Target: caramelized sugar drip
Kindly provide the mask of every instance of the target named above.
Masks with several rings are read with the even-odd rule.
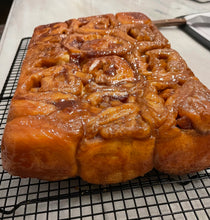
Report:
[[[115,15],[109,14],[84,18],[74,19],[61,23],[40,26],[35,29],[34,35],[30,43],[27,55],[24,62],[18,88],[15,94],[10,112],[10,119],[24,115],[45,115],[45,117],[52,117],[58,121],[56,112],[67,111],[71,115],[72,105],[76,105],[79,110],[74,112],[75,119],[81,121],[84,129],[79,129],[87,139],[99,136],[106,139],[130,137],[140,139],[159,135],[174,126],[179,129],[194,129],[201,133],[209,133],[209,108],[209,90],[202,85],[195,77],[185,62],[175,50],[171,49],[167,40],[144,14],[136,13],[119,13]],[[23,100],[28,102],[27,110],[23,111]],[[43,111],[38,110],[43,107]]]

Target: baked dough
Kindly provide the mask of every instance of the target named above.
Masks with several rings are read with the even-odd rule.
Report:
[[[2,160],[3,166],[10,174],[22,177],[33,177],[46,180],[60,180],[72,177],[79,176],[89,183],[104,184],[123,182],[145,174],[155,168],[160,171],[170,174],[183,174],[199,171],[210,166],[210,92],[194,75],[180,55],[170,47],[168,40],[163,36],[147,16],[141,13],[119,13],[73,19],[63,22],[40,26],[35,29],[24,60],[18,85],[10,107],[7,124],[4,132],[2,144]]]

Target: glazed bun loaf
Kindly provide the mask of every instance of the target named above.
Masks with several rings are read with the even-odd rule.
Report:
[[[118,13],[74,19],[63,22],[40,26],[35,28],[33,36],[28,47],[28,51],[23,63],[19,82],[9,110],[8,120],[3,137],[2,146],[2,160],[3,166],[10,174],[22,177],[32,177],[47,180],[60,180],[72,177],[79,176],[89,183],[100,184],[118,183],[142,176],[154,168],[162,172],[170,174],[185,174],[202,170],[210,166],[210,92],[194,75],[180,55],[170,47],[168,40],[164,37],[148,17],[141,13]]]

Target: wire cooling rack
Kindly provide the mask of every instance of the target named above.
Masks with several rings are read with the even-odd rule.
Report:
[[[5,219],[25,219],[29,220],[34,219],[38,220],[49,219],[90,219],[94,220],[109,219],[162,219],[166,220],[177,219],[199,219],[206,220],[210,219],[210,168],[198,173],[182,176],[171,176],[160,173],[154,170],[144,177],[140,177],[125,183],[109,185],[92,185],[85,182],[79,178],[74,178],[62,181],[50,182],[27,178],[23,179],[11,176],[3,170],[0,156],[0,218]],[[6,123],[8,111],[11,99],[15,91],[19,76],[22,62],[25,56],[30,38],[25,38],[21,41],[1,94],[0,101],[0,138],[2,138],[4,128]]]

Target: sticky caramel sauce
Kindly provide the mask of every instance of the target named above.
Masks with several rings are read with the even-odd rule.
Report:
[[[49,104],[49,109],[53,104],[56,110],[43,112],[44,117],[54,117],[55,121],[60,119],[55,112],[64,112],[70,115],[74,114],[75,121],[81,121],[83,128],[83,135],[89,138],[99,135],[106,139],[116,137],[122,138],[126,137],[143,138],[158,135],[158,128],[167,124],[167,115],[172,115],[177,122],[173,125],[181,129],[196,129],[200,132],[209,132],[209,96],[209,92],[202,84],[198,82],[189,68],[177,52],[171,49],[168,42],[151,22],[143,16],[141,21],[133,15],[126,14],[108,15],[69,20],[67,22],[38,27],[35,31],[36,38],[30,43],[29,48],[20,80],[23,84],[18,87],[14,100],[32,100],[41,103]],[[192,84],[200,88],[200,92],[193,91]],[[187,83],[190,79],[191,83]]]

